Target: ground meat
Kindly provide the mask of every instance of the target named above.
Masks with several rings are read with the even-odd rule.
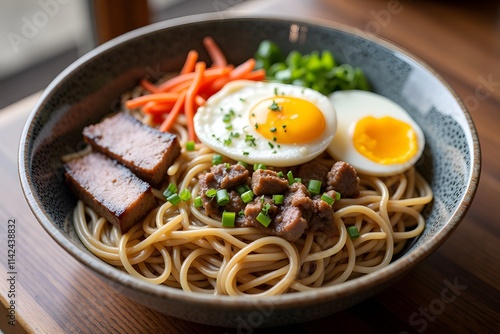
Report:
[[[334,211],[331,205],[322,200],[321,200],[320,196],[316,196],[313,200],[313,212],[312,216],[309,221],[309,230],[314,232],[319,231],[323,232],[327,234],[331,234],[334,229],[334,224],[333,219]]]
[[[333,166],[327,175],[327,190],[334,190],[340,193],[343,198],[353,198],[359,196],[359,178],[356,171],[352,166],[347,163],[343,161],[337,161]]]
[[[300,165],[297,172],[293,175],[302,179],[302,183],[307,186],[310,180],[317,180],[321,182],[322,188],[326,188],[327,180],[327,175],[329,171],[329,168],[313,160],[313,161]]]
[[[259,169],[252,174],[251,184],[252,190],[255,195],[267,195],[280,194],[288,189],[288,180],[284,178],[278,176],[277,172],[271,170],[267,170]]]
[[[211,167],[210,172],[213,174],[218,185],[217,189],[229,189],[235,186],[248,183],[249,179],[249,172],[243,165],[237,164],[227,166],[226,164],[219,164]]]
[[[221,218],[223,210],[227,211],[236,212],[244,210],[245,206],[238,193],[231,188],[235,187],[242,184],[249,184],[249,172],[244,166],[237,164],[233,165],[220,164],[212,166],[209,172],[199,175],[200,195],[206,214],[215,219]],[[218,190],[227,188],[230,199],[229,203],[222,207],[218,205],[215,198],[211,198],[206,195],[207,190],[212,189]]]

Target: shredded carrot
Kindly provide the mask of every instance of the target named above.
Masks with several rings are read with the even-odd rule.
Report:
[[[180,95],[175,104],[166,118],[162,123],[159,128],[160,131],[165,132],[169,131],[175,122],[185,102],[186,91],[183,91]]]
[[[158,86],[159,90],[163,92],[167,92],[173,87],[181,83],[188,81],[193,80],[195,73],[190,71],[189,73],[185,73],[172,78],[164,82]],[[229,72],[229,71],[233,69],[233,66],[229,65],[221,68],[210,68],[205,71],[205,77],[215,76],[219,76]]]
[[[175,105],[176,101],[161,103],[155,101],[151,101],[147,103],[142,107],[142,111],[147,114],[164,114],[169,112],[172,108]]]
[[[171,78],[160,84],[156,84],[146,79],[141,80],[140,85],[151,94],[133,98],[125,103],[128,109],[140,108],[154,122],[159,125],[160,131],[171,131],[180,113],[185,113],[189,140],[197,141],[193,120],[197,108],[205,104],[207,99],[225,86],[228,82],[239,79],[254,80],[265,80],[266,74],[264,69],[255,69],[256,62],[254,58],[249,59],[236,67],[228,63],[224,54],[212,38],[208,36],[203,39],[203,44],[210,58],[212,65],[207,68],[205,61],[199,61],[199,55],[196,50],[192,50],[188,53],[183,66],[178,75]]]
[[[142,81],[141,79],[140,85],[146,90],[151,92],[152,93],[159,93],[161,92],[156,85],[155,85],[148,80],[144,79]]]
[[[191,85],[188,89],[186,93],[185,110],[186,120],[189,140],[196,141],[196,133],[195,135],[193,120],[195,112],[195,97],[202,82],[204,73],[206,66],[205,62],[198,62],[195,66],[195,71],[196,75]]]
[[[258,69],[248,73],[241,78],[244,79],[258,81],[262,81],[266,79],[266,74],[265,69]]]
[[[212,61],[212,66],[216,67],[220,67],[228,65],[227,64],[227,60],[225,56],[221,50],[212,37],[208,36],[206,36],[203,40],[203,44],[207,51]]]
[[[179,98],[179,94],[177,93],[173,93],[169,92],[171,93],[161,93],[144,95],[130,100],[126,101],[126,107],[129,109],[134,109],[142,106],[151,101],[162,102],[169,102],[174,101],[174,102]]]
[[[195,50],[191,50],[188,54],[185,61],[184,65],[180,72],[180,74],[182,74],[189,73],[194,71],[195,65],[198,59],[198,52]]]

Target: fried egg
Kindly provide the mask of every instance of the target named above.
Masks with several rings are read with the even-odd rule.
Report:
[[[337,113],[338,130],[327,150],[332,157],[339,160],[344,160],[350,164],[360,173],[378,176],[388,176],[403,172],[416,163],[422,154],[425,143],[424,135],[420,127],[402,107],[391,100],[373,92],[352,90],[353,91],[339,91],[332,93],[329,97]]]
[[[262,163],[270,166],[283,167],[297,165],[311,160],[326,150],[336,132],[336,115],[329,98],[312,89],[285,84],[239,80],[228,83],[217,93],[208,99],[204,105],[198,109],[194,119],[194,128],[200,141],[217,152],[233,159],[252,163]]]

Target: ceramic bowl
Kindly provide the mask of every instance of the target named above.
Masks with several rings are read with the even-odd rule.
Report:
[[[22,134],[19,157],[19,174],[26,199],[37,218],[48,234],[70,254],[107,283],[132,300],[174,317],[205,324],[238,327],[243,322],[250,326],[276,326],[315,319],[349,307],[372,296],[405,274],[439,247],[450,235],[465,215],[475,193],[480,172],[480,147],[471,116],[455,93],[430,67],[406,51],[386,41],[358,30],[325,21],[260,17],[249,17],[209,14],[180,18],[154,24],[119,37],[91,51],[64,70],[45,90],[32,111]],[[199,50],[202,59],[209,60],[201,44],[202,38],[211,35],[227,55],[230,63],[239,64],[253,55],[262,39],[273,39],[287,53],[294,48],[306,53],[314,50],[329,49],[339,61],[361,67],[376,92],[389,98],[403,106],[423,129],[426,140],[425,152],[416,166],[434,190],[434,200],[424,211],[427,225],[423,234],[412,243],[386,268],[336,286],[325,287],[311,292],[302,292],[273,297],[259,298],[216,296],[188,293],[164,286],[152,285],[138,280],[98,259],[87,250],[79,240],[72,225],[71,213],[77,201],[64,183],[61,156],[79,150],[82,144],[81,130],[85,126],[98,121],[105,115],[116,110],[120,93],[133,87],[144,76],[152,77],[180,69],[188,51],[193,48]]]

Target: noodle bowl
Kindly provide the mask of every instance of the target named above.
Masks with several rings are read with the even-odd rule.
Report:
[[[191,292],[210,294],[264,296],[308,290],[340,283],[378,270],[388,265],[396,254],[403,249],[407,241],[420,235],[424,229],[425,222],[421,212],[424,206],[432,200],[432,191],[420,174],[413,167],[403,174],[382,178],[360,175],[361,194],[355,199],[342,199],[334,203],[334,214],[335,234],[328,236],[320,232],[309,232],[296,242],[290,242],[280,237],[267,235],[254,227],[223,228],[221,222],[206,215],[203,210],[196,208],[191,200],[175,206],[166,201],[160,190],[154,190],[155,196],[164,203],[148,214],[144,220],[122,235],[119,230],[80,201],[74,211],[74,224],[78,235],[86,247],[94,254],[103,260],[126,271],[133,276],[154,284],[161,284]],[[213,151],[202,144],[196,144],[196,150],[191,152],[184,150],[168,171],[169,180],[181,189],[190,189],[193,198],[199,193],[198,174],[211,168]],[[188,140],[184,117],[179,117],[174,131],[178,136],[182,147],[186,146]],[[353,240],[347,235],[348,226],[356,226],[360,236]],[[324,155],[315,160],[327,166],[333,166],[334,160]]]

